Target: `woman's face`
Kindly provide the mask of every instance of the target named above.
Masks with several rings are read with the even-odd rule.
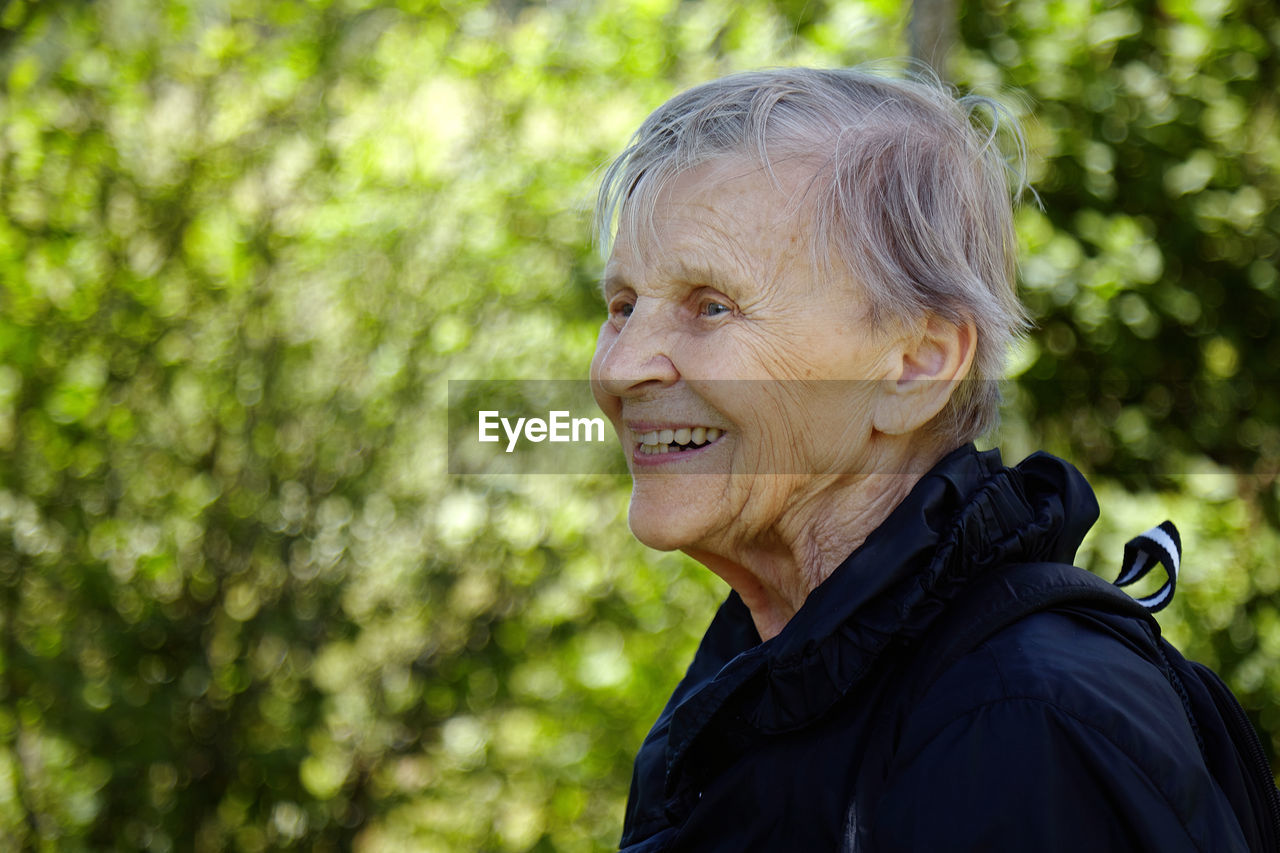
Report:
[[[892,373],[892,349],[864,318],[866,306],[851,283],[820,278],[813,262],[809,208],[800,201],[811,172],[796,164],[775,165],[776,183],[753,162],[735,158],[708,163],[681,176],[659,198],[652,227],[622,228],[604,274],[608,318],[601,328],[591,370],[595,398],[618,432],[634,482],[629,521],[638,539],[654,548],[723,551],[778,535],[781,527],[805,526],[805,515],[822,512],[824,495],[874,464],[872,417],[881,382]]]

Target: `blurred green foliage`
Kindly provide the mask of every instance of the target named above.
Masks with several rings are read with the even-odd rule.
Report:
[[[1149,466],[1156,460],[1177,471],[1199,454],[1262,476],[1270,488],[1280,453],[1280,338],[1274,335],[1280,279],[1280,115],[1280,18],[1273,4],[1250,2],[1073,3],[1017,4],[981,0],[967,4],[962,27],[971,49],[956,64],[977,85],[1014,87],[1037,116],[1030,132],[1038,158],[1032,176],[1044,209],[1024,208],[1022,220],[1024,297],[1044,328],[1027,358],[1025,415],[1042,427],[1051,420],[1095,469],[1150,485]]]
[[[0,5],[0,846],[36,850],[601,850],[616,843],[633,751],[681,672],[725,588],[685,558],[644,552],[625,531],[626,483],[610,477],[447,477],[443,453],[447,379],[583,377],[601,313],[587,213],[597,172],[649,110],[681,88],[736,69],[786,63],[845,64],[903,52],[907,8],[900,2],[647,1],[561,4],[343,0],[10,0]],[[1187,576],[1164,625],[1192,653],[1220,667],[1269,733],[1280,737],[1280,627],[1276,481],[1280,420],[1276,411],[1280,148],[1276,101],[1280,17],[1266,0],[1060,0],[1039,4],[968,0],[951,73],[961,85],[996,93],[1029,117],[1034,182],[1045,205],[1020,213],[1026,298],[1043,326],[1022,354],[1003,442],[1017,450],[1044,444],[1095,472],[1105,517],[1081,558],[1101,572],[1117,563],[1123,539],[1168,515],[1185,531]]]

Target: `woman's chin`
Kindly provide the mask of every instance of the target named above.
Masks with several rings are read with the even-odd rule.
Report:
[[[634,536],[647,547],[662,551],[671,551],[691,547],[699,538],[701,525],[684,511],[672,506],[656,507],[632,499],[628,518],[629,526]]]

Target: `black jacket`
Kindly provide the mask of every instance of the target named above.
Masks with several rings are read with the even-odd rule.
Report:
[[[995,451],[980,453],[969,445],[950,454],[919,482],[899,507],[808,599],[779,635],[762,644],[742,600],[732,593],[719,610],[688,670],[637,755],[621,846],[626,851],[1036,851],[1232,851],[1245,849],[1234,814],[1205,769],[1179,698],[1151,658],[1150,630],[1138,619],[1077,609],[1037,613],[996,634],[945,672],[910,710],[890,714],[916,641],[969,580],[1014,562],[1069,562],[1098,512],[1092,491],[1073,466],[1042,453],[1006,469]],[[874,786],[862,785],[873,802],[859,802],[859,773],[864,755],[892,755]],[[892,748],[867,752],[871,738],[892,738]]]

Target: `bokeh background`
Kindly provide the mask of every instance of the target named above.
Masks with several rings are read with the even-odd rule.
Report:
[[[725,587],[686,558],[643,550],[625,530],[626,481],[604,476],[461,477],[445,473],[447,379],[584,378],[602,310],[588,221],[594,178],[648,111],[682,88],[734,70],[778,64],[844,65],[912,53],[907,0],[630,0],[535,3],[402,0],[0,0],[0,848],[19,850],[589,851],[616,845],[633,752],[688,660]],[[1226,675],[1273,751],[1280,740],[1280,272],[1280,14],[1272,0],[933,0],[928,6],[955,26],[941,68],[958,86],[998,97],[1025,121],[1040,202],[1020,208],[1022,291],[1040,327],[1018,354],[1001,444],[1012,458],[1041,446],[1077,462],[1098,486],[1104,517],[1079,559],[1113,577],[1126,538],[1169,516],[1182,528],[1187,553],[1177,602],[1160,617],[1170,638]]]

